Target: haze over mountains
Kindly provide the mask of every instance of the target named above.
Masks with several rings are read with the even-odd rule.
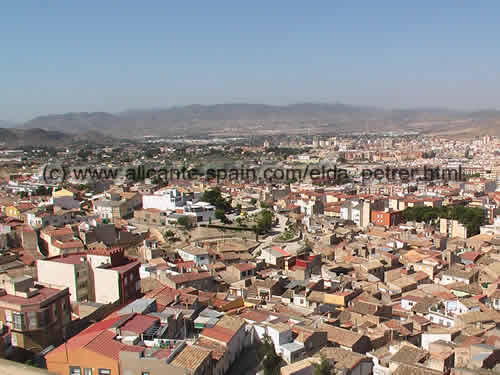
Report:
[[[132,138],[146,135],[169,136],[189,135],[200,136],[270,134],[306,134],[360,131],[412,130],[429,133],[456,135],[480,135],[485,134],[500,135],[500,111],[493,110],[469,112],[430,108],[426,109],[391,110],[342,104],[306,103],[278,106],[259,104],[236,103],[238,104],[194,105],[148,110],[131,110],[114,114],[104,112],[55,114],[37,117],[23,124],[17,125],[15,129],[1,129],[0,142],[12,142],[30,144],[34,141],[60,142],[66,140],[102,139],[101,134],[117,138]],[[8,128],[0,122],[0,127]]]

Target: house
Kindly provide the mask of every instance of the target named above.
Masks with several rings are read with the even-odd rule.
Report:
[[[12,346],[18,347],[33,351],[40,351],[51,345],[57,345],[62,342],[67,327],[71,321],[71,311],[68,288],[62,289],[50,288],[35,284],[33,277],[24,276],[13,278],[4,273],[0,277],[0,321],[10,328]]]
[[[370,222],[371,216],[370,214],[371,210],[371,206],[370,202],[363,200],[350,200],[345,202],[341,208],[341,218],[344,220],[348,220],[352,221],[357,225],[363,228],[367,227]]]
[[[58,229],[51,227],[47,227],[41,230],[40,234],[40,238],[43,242],[47,250],[49,256],[57,256],[63,254],[79,253],[84,251],[84,246],[82,242],[75,234],[70,226],[66,226]]]
[[[500,289],[497,288],[490,296],[489,298],[490,298],[492,306],[496,311],[500,310]]]
[[[157,225],[162,226],[166,225],[167,221],[167,211],[162,211],[158,209],[152,208],[146,208],[148,209],[134,210],[134,220],[138,223],[148,225]]]
[[[104,198],[93,201],[93,208],[96,215],[100,218],[110,220],[123,218],[132,216],[135,209],[141,206],[142,201],[140,193],[131,192],[131,193],[111,191],[105,192]]]
[[[320,329],[326,331],[328,336],[328,341],[331,345],[335,346],[351,351],[363,354],[371,350],[371,343],[370,339],[366,336],[349,330],[338,327],[333,326],[325,323],[320,324]]]
[[[292,332],[296,336],[294,341],[302,344],[304,348],[304,354],[307,356],[311,356],[316,353],[320,351],[321,348],[327,346],[328,340],[327,332],[320,329],[306,327],[299,325],[294,325],[292,328]]]
[[[140,262],[136,260],[126,257],[123,248],[102,249],[98,248],[92,250],[88,250],[86,256],[90,269],[92,277],[95,302],[102,303],[112,303],[116,302],[125,303],[138,297],[140,293],[140,276],[139,274]]]
[[[31,210],[36,207],[30,202],[19,202],[19,203],[5,207],[5,212],[6,216],[14,218],[20,220],[24,222],[26,218],[25,213]]]
[[[74,211],[62,211],[57,213],[44,210],[32,210],[27,212],[26,213],[26,223],[30,225],[35,228],[42,228],[48,226],[62,226],[76,222],[77,220],[76,216]]]
[[[280,372],[281,375],[313,375],[314,364],[320,364],[320,358],[307,358],[302,360],[289,364],[285,366],[281,367]]]
[[[73,374],[118,375],[149,374],[156,375],[167,374],[182,375],[186,374],[195,375],[207,375],[212,374],[212,365],[209,351],[199,349],[193,346],[187,346],[183,340],[171,341],[164,347],[155,344],[151,339],[153,335],[162,335],[161,323],[153,316],[133,313],[124,315],[116,315],[95,323],[50,352],[45,356],[48,370],[55,374],[62,375]]]
[[[229,368],[237,359],[244,347],[246,335],[245,326],[245,322],[242,318],[225,315],[211,328],[205,328],[200,334],[199,338],[194,345],[215,352],[214,360],[215,358],[214,374],[225,374]]]
[[[290,256],[291,254],[286,251],[279,246],[274,246],[263,249],[261,255],[264,260],[267,264],[275,266],[281,269],[285,268],[285,258]]]
[[[75,302],[91,300],[92,286],[88,284],[91,279],[89,274],[90,270],[89,264],[86,260],[86,254],[82,253],[78,254],[63,255],[37,261],[37,271],[38,281],[46,286],[58,288],[68,288],[70,295],[70,301]]]
[[[403,218],[402,211],[398,211],[388,210],[383,211],[373,210],[371,213],[371,223],[378,226],[385,226],[387,227],[396,226],[403,222]]]
[[[177,189],[168,189],[166,190],[161,190],[157,191],[153,194],[146,194],[142,196],[142,204],[144,209],[149,209],[153,208],[161,211],[174,210],[181,207],[185,205],[188,199],[192,199],[192,196],[183,194]]]
[[[182,248],[177,249],[177,254],[181,257],[183,261],[192,261],[198,266],[207,265],[213,262],[208,250],[208,248],[195,245],[189,245],[189,246]]]
[[[247,279],[255,276],[257,266],[253,263],[236,263],[238,264],[233,264],[227,267],[224,273],[228,278],[229,280],[233,281],[237,281]]]
[[[319,353],[332,362],[334,368],[346,375],[368,375],[372,374],[374,364],[370,357],[338,347],[336,348],[331,348],[325,347]]]
[[[473,270],[467,271],[456,267],[452,267],[452,268],[444,272],[441,281],[441,283],[445,285],[454,283],[458,282],[467,284],[467,285],[471,284],[478,279],[478,270]]]
[[[188,272],[182,274],[174,275],[160,274],[159,279],[162,283],[174,289],[177,289],[191,287],[202,290],[211,290],[215,289],[215,280],[210,272]]]

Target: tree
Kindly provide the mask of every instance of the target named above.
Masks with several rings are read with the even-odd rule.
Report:
[[[281,359],[276,353],[275,350],[274,345],[270,337],[266,333],[264,337],[259,352],[260,356],[263,360],[262,363],[264,371],[264,375],[280,375]]]
[[[271,211],[268,210],[264,210],[259,213],[256,223],[256,231],[261,234],[262,233],[268,232],[272,227],[273,221],[273,215]]]
[[[313,375],[332,375],[334,372],[334,368],[330,361],[329,361],[322,353],[321,358],[319,363],[313,363]]]
[[[187,229],[191,227],[191,222],[187,216],[182,216],[178,218],[177,223],[181,226]]]
[[[215,218],[219,220],[220,220],[225,223],[227,220],[224,210],[220,209],[216,209],[215,214]]]
[[[219,210],[223,210],[224,212],[228,211],[231,207],[231,203],[229,200],[225,200],[222,196],[221,192],[218,188],[206,191],[201,195],[200,200],[204,202],[207,202],[213,205]]]

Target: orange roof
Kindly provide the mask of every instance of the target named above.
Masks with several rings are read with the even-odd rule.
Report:
[[[231,330],[226,328],[215,326],[211,328],[206,328],[201,332],[201,336],[213,339],[228,344],[231,340],[235,333]]]

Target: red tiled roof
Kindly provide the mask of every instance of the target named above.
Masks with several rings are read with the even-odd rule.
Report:
[[[191,281],[199,280],[212,277],[212,276],[210,272],[201,272],[199,273],[193,272],[189,273],[186,273],[177,275],[169,276],[169,279],[176,283],[176,284],[180,284],[185,283]]]
[[[285,256],[290,256],[290,253],[289,253],[280,247],[278,246],[273,246],[272,249],[276,251]]]
[[[60,289],[56,289],[45,287],[39,287],[39,293],[33,296],[28,298],[6,294],[7,295],[0,296],[0,303],[4,302],[6,303],[24,306],[31,305],[35,305],[40,304],[49,299],[60,293],[61,291]]]
[[[255,311],[249,310],[251,311],[247,311],[240,315],[241,318],[257,322],[262,322],[266,320],[269,316],[269,314],[261,311]]]
[[[56,349],[47,355],[49,356],[60,351],[70,350],[84,347],[100,334],[104,331],[108,329],[112,326],[124,317],[118,315],[102,321],[96,323],[90,326],[81,332],[70,339],[65,343],[56,348]]]
[[[124,331],[128,331],[140,334],[144,332],[156,323],[160,321],[160,319],[147,315],[137,314],[130,319],[124,324],[119,328]]]
[[[76,253],[74,254],[69,254],[62,256],[57,256],[46,259],[47,260],[56,262],[60,263],[71,264],[80,264],[86,261],[86,254],[84,253]]]
[[[462,259],[474,262],[481,254],[480,252],[476,251],[469,251],[461,254],[460,256]]]
[[[145,348],[142,347],[126,345],[114,339],[116,335],[115,333],[108,331],[103,331],[85,346],[85,348],[107,357],[111,358],[115,360],[119,360],[119,354],[121,350],[127,351],[138,352],[143,352]]]
[[[235,333],[231,330],[226,328],[214,326],[214,327],[210,328],[206,328],[201,332],[201,336],[213,339],[228,344],[231,340]]]
[[[123,265],[122,265],[109,268],[108,269],[116,271],[122,274],[136,267],[138,267],[140,266],[140,262],[138,261],[132,261],[128,263]]]
[[[243,272],[254,269],[257,267],[254,264],[250,263],[240,263],[236,264],[233,264],[233,266],[241,272]]]

